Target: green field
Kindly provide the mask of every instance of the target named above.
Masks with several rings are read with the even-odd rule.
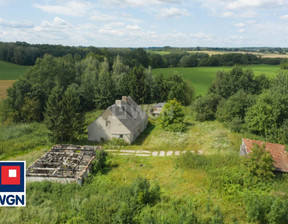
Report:
[[[175,71],[180,73],[181,75],[182,73],[183,78],[191,82],[196,91],[196,95],[202,95],[206,94],[206,93],[213,81],[217,72],[217,71],[221,70],[225,71],[229,71],[233,67],[194,67],[192,68],[165,68],[153,69],[152,72],[157,75],[163,73],[164,77],[168,77],[170,75]],[[269,65],[252,65],[250,66],[245,66],[245,68],[250,68],[253,70],[255,75],[265,74],[269,77],[274,77],[276,73],[280,70],[279,66]]]
[[[169,51],[158,51],[150,50],[146,50],[147,53],[157,54],[162,55],[166,55],[172,53]]]
[[[23,74],[28,70],[29,66],[22,66],[10,63],[4,62],[5,61],[0,61],[0,80],[16,80]]]

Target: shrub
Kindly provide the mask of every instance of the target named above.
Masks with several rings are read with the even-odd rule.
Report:
[[[92,163],[92,172],[95,173],[96,173],[102,170],[105,166],[105,165],[107,154],[104,150],[99,150],[101,151],[96,151],[96,156]]]
[[[264,224],[269,223],[267,218],[267,214],[269,213],[271,205],[272,199],[270,196],[264,195],[252,195],[248,194],[250,195],[246,195],[245,201],[246,207],[246,212],[248,221],[253,222],[259,223],[260,224]]]
[[[254,103],[255,105],[255,100],[253,96],[249,94],[246,94],[243,90],[239,90],[235,95],[233,95],[226,100],[221,101],[217,109],[217,119],[218,119],[223,122],[223,121],[230,122],[236,117],[240,118],[243,122],[246,112],[247,108],[251,107]]]
[[[265,150],[265,144],[261,146],[255,144],[252,150],[252,153],[249,154],[249,158],[248,156],[244,164],[246,168],[246,182],[249,184],[254,184],[258,182],[267,182],[271,180],[274,176],[274,172],[273,174],[274,169],[273,162],[274,162],[272,157],[269,151]]]
[[[131,193],[132,197],[136,200],[136,204],[141,205],[150,204],[152,205],[157,202],[160,198],[160,188],[158,184],[156,184],[153,186],[151,186],[148,180],[140,177],[137,177],[133,182],[130,188]]]
[[[181,103],[179,103],[176,99],[168,101],[164,106],[162,111],[159,116],[158,121],[158,122],[163,129],[168,131],[177,132],[183,132],[185,129],[184,119],[184,115]]]
[[[288,203],[287,199],[282,200],[284,199],[277,198],[273,203],[271,207],[271,209],[267,217],[270,224],[287,224],[288,222]]]

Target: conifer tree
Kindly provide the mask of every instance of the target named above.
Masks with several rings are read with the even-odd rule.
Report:
[[[51,94],[48,99],[46,107],[45,116],[45,122],[48,128],[51,132],[51,134],[54,140],[69,141],[76,138],[84,129],[84,114],[80,110],[80,101],[78,93],[77,85],[73,84],[68,87],[65,93],[62,87],[57,86],[52,90]]]

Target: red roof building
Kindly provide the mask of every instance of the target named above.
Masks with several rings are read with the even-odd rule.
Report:
[[[288,172],[288,154],[285,149],[285,146],[280,144],[272,143],[265,142],[247,139],[242,139],[242,144],[240,147],[240,155],[247,155],[252,152],[252,150],[254,146],[254,144],[261,146],[264,144],[265,144],[265,149],[269,151],[274,161],[274,166],[276,171],[284,172]]]

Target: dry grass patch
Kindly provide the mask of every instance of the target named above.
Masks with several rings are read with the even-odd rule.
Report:
[[[236,51],[188,51],[188,53],[205,53],[209,55],[209,56],[214,55],[221,54],[230,54],[232,53],[237,54],[235,53],[242,54],[253,54],[257,56],[261,56],[263,58],[288,58],[288,54],[284,54],[270,53],[262,53],[254,52]]]
[[[13,82],[15,82],[15,80],[0,80],[0,100],[1,100],[7,97],[7,89],[12,86]]]

